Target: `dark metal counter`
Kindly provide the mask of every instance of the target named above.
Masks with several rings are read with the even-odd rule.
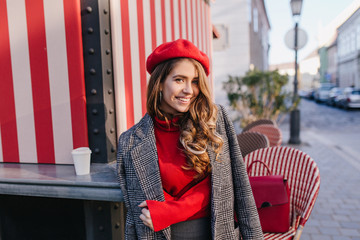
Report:
[[[0,239],[78,239],[94,240],[101,239],[122,239],[124,231],[124,209],[123,198],[115,171],[115,164],[95,163],[91,164],[90,175],[77,176],[73,165],[28,164],[12,163],[0,163]],[[42,225],[41,231],[36,230]]]

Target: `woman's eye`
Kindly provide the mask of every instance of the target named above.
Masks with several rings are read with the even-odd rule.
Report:
[[[193,80],[192,83],[198,85],[199,84],[199,80]]]
[[[176,78],[175,81],[180,82],[182,82],[184,80],[180,78]]]

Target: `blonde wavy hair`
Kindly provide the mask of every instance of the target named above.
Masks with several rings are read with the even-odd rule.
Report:
[[[191,103],[188,111],[184,113],[180,113],[179,128],[180,126],[180,142],[184,148],[184,152],[187,158],[187,162],[186,166],[182,166],[183,169],[194,170],[198,173],[195,177],[198,177],[206,173],[211,172],[211,166],[209,157],[206,148],[211,147],[218,156],[222,149],[223,141],[219,134],[216,131],[216,123],[217,109],[216,105],[212,102],[206,74],[201,64],[196,60],[189,58],[174,58],[159,64],[152,73],[148,84],[147,93],[147,112],[152,118],[156,117],[160,119],[166,119],[175,117],[164,112],[160,108],[161,101],[160,96],[160,84],[163,83],[174,67],[179,62],[186,59],[193,63],[199,76],[199,93],[195,100]]]

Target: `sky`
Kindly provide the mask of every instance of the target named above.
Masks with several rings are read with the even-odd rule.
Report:
[[[317,37],[319,26],[326,26],[355,0],[303,0],[302,10],[299,24],[299,28],[303,29],[307,34],[308,41],[304,47],[298,51],[298,60],[303,59],[317,48],[318,44]],[[290,5],[290,0],[265,0],[265,4],[267,13],[271,28],[269,35],[270,48],[269,57],[269,64],[276,64],[294,61],[295,55],[294,51],[286,47],[284,40],[286,33],[295,26],[295,22],[292,17]]]

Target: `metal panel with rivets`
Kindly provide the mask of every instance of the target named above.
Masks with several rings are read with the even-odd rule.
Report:
[[[86,240],[98,240],[105,239],[103,240],[114,239],[123,239],[124,233],[124,218],[120,217],[125,215],[124,210],[125,212],[124,203],[111,202],[97,201],[84,201],[84,208],[86,231]]]
[[[81,12],[83,35],[84,66],[86,91],[89,146],[92,151],[92,162],[102,163],[113,162],[116,158],[116,135],[115,112],[113,74],[112,61],[111,38],[110,23],[109,0],[82,0],[81,5]]]

